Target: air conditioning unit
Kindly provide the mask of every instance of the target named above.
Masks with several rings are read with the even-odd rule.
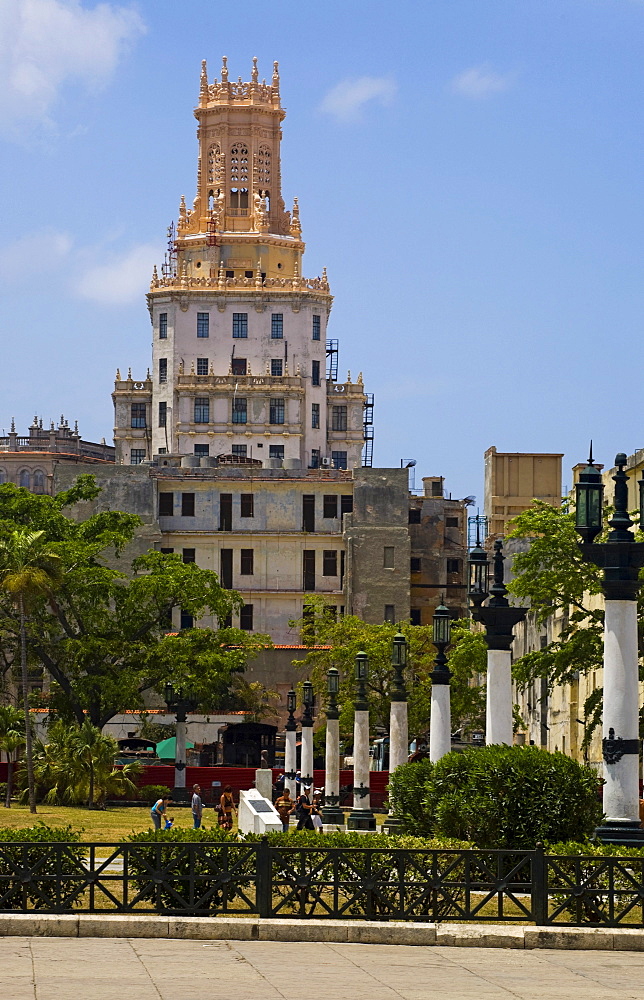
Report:
[[[332,460],[328,457],[322,457],[321,460],[321,467],[325,468],[329,468],[332,467]]]

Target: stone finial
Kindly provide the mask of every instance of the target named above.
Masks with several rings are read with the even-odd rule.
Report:
[[[261,268],[261,260],[258,260],[256,265],[255,276],[255,285],[257,288],[261,288],[263,282]]]
[[[327,272],[327,268],[323,266],[322,277],[322,286],[327,290],[329,286]]]
[[[279,65],[278,61],[274,61],[273,65],[272,86],[274,91],[279,95],[280,80],[279,73]]]
[[[351,384],[352,382],[350,369],[347,374],[347,384]]]
[[[212,360],[210,361],[209,370],[209,376],[213,376],[214,374],[214,370]]]
[[[188,287],[187,262],[184,261],[181,268],[181,274],[180,283],[181,287]]]
[[[287,378],[289,375],[288,361],[285,361],[284,368],[284,374]]]
[[[77,436],[79,432],[78,427],[78,420],[75,420],[74,425],[74,432]]]
[[[359,385],[363,385],[363,373],[361,372],[359,372],[357,380],[357,384]]]
[[[290,234],[298,240],[301,236],[301,226],[300,219],[298,198],[294,197],[293,206],[291,216],[291,220],[289,228]]]
[[[227,57],[223,55],[222,59],[221,80],[222,84],[228,84],[228,76]]]
[[[296,367],[296,369],[295,373],[297,377],[300,377],[301,375],[301,366],[299,362]]]
[[[148,366],[146,373],[146,380],[150,380],[150,369]]]
[[[229,364],[228,374],[230,377],[233,373],[232,368],[232,357]]]
[[[11,433],[15,433],[16,431],[15,419],[16,418],[12,417],[11,422]],[[53,426],[53,421],[52,423],[52,428]]]
[[[190,373],[191,375],[195,375],[195,363],[193,358],[191,365]]]
[[[251,82],[256,85],[258,82],[258,67],[257,65],[258,61],[257,57],[253,57],[252,62]]]
[[[53,431],[55,430],[55,425],[53,420],[51,420],[50,423],[50,430]]]
[[[207,103],[208,97],[209,95],[208,86],[207,63],[205,59],[201,63],[200,88],[200,103]]]
[[[116,372],[115,381],[121,381],[121,375],[119,367],[118,369],[117,367]]]
[[[127,379],[130,380],[132,379],[132,372],[131,367],[128,367]]]
[[[265,373],[268,377],[271,374],[269,362],[267,360],[265,369]]]
[[[185,228],[187,224],[187,211],[185,199],[185,195],[182,195],[180,201],[178,220],[178,229],[181,230]]]
[[[251,365],[250,364],[250,360],[247,364],[247,368],[246,373],[248,376],[252,375]]]
[[[218,278],[218,285],[221,289],[225,286],[225,277],[224,262],[221,258],[219,263]]]
[[[181,376],[185,375],[184,374],[184,363],[183,359],[181,359],[179,364],[178,373]]]
[[[155,264],[153,268],[153,273],[152,277],[151,282],[152,287],[158,287],[159,282],[157,268]]]

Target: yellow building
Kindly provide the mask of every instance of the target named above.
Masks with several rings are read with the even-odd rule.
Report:
[[[493,445],[485,453],[484,510],[488,525],[488,537],[505,536],[507,529],[507,522],[531,506],[533,499],[543,500],[559,507],[561,501],[562,453],[499,453]]]

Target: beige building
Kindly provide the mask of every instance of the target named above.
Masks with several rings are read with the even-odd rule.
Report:
[[[10,482],[39,494],[51,494],[55,467],[66,466],[75,469],[79,466],[113,464],[115,449],[103,441],[99,444],[82,440],[77,422],[72,430],[62,415],[57,428],[52,421],[49,428],[43,427],[43,421],[35,416],[27,436],[21,436],[17,432],[12,418],[10,434],[0,437],[0,484]],[[91,470],[81,469],[86,472]]]
[[[504,536],[507,532],[508,521],[531,506],[533,499],[545,500],[555,506],[560,506],[562,473],[561,466],[563,453],[499,453],[493,445],[485,451],[484,509],[488,524],[488,537]]]

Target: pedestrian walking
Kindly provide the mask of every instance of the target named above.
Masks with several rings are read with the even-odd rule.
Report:
[[[192,802],[193,828],[198,830],[201,826],[203,807],[200,794],[201,790],[199,784],[193,784],[193,791]]]
[[[285,788],[281,796],[275,801],[275,807],[280,817],[283,832],[288,832],[289,828],[289,818],[295,808],[295,802],[291,799],[289,789]]]
[[[311,813],[312,811],[312,805],[309,799],[308,794],[309,789],[305,786],[302,794],[298,796],[295,814],[298,821],[297,826],[297,830],[307,829],[312,830],[314,829]]]
[[[157,800],[151,808],[151,816],[155,831],[161,830],[161,822],[164,816],[168,804],[172,801],[170,796],[163,796]]]
[[[218,823],[221,828],[225,830],[232,830],[233,822],[232,814],[237,812],[234,802],[231,785],[226,785],[220,798],[220,806]]]

